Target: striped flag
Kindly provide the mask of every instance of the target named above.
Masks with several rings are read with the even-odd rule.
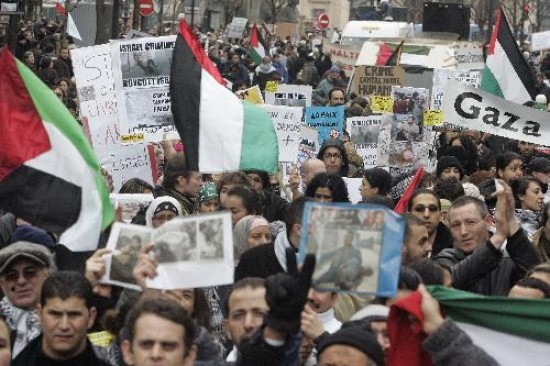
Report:
[[[55,94],[29,69],[17,61],[5,46],[0,53],[0,147],[0,207],[29,222],[48,231],[61,235],[59,241],[73,251],[96,250],[100,232],[110,224],[114,216],[99,165],[81,128]]]
[[[428,64],[428,59],[431,47],[419,45],[405,45],[403,41],[400,43],[396,44],[384,42],[380,43],[376,61],[375,64],[378,66],[393,66],[397,65],[418,66],[423,66]]]
[[[56,12],[61,14],[65,14],[66,9],[65,8],[65,0],[57,0],[56,3],[55,8]]]
[[[501,365],[517,365],[544,366],[548,365],[548,356],[550,352],[550,304],[549,300],[514,299],[510,298],[485,296],[447,288],[442,286],[429,287],[432,296],[440,303],[442,313],[447,317],[453,319],[461,329],[467,333],[475,344],[496,360]],[[408,332],[411,326],[403,319],[410,319],[411,315],[419,320],[422,315],[421,306],[422,301],[419,291],[398,301],[391,310],[388,325],[388,331],[395,351],[390,357],[388,353],[388,363],[406,356],[403,351],[410,351],[413,345],[410,338],[404,337],[399,338],[399,333],[403,331]],[[393,344],[392,337],[397,337],[399,344]],[[399,339],[403,341],[404,348],[400,348]],[[408,365],[415,366],[416,362],[407,362]],[[421,342],[425,336],[416,339]],[[416,347],[421,347],[417,342]]]
[[[278,152],[277,137],[270,117],[265,110],[246,101],[240,99],[222,85],[221,75],[205,53],[185,21],[182,21],[173,54],[171,70],[170,91],[175,125],[183,141],[188,170],[206,173],[252,169],[275,172],[277,168]]]
[[[534,76],[527,62],[523,56],[514,38],[509,25],[502,9],[500,9],[492,36],[480,85],[480,88],[488,92],[510,101],[520,104],[533,100],[536,96]]]
[[[255,23],[254,23],[251,34],[250,39],[250,55],[254,62],[254,63],[258,65],[262,63],[262,59],[266,54],[265,49],[263,45],[260,41],[260,37]]]

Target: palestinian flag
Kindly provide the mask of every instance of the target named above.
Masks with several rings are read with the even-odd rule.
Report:
[[[428,58],[430,51],[430,47],[419,45],[406,45],[402,42],[397,44],[383,42],[379,45],[379,49],[375,64],[379,66],[393,66],[397,65],[418,66],[424,66],[428,64]]]
[[[515,103],[522,104],[528,101],[534,100],[536,96],[534,75],[522,54],[514,38],[509,25],[501,9],[498,14],[486,60],[486,64],[481,78],[480,88],[488,92]]]
[[[266,56],[265,49],[263,45],[260,41],[260,36],[255,23],[254,23],[252,30],[250,38],[250,49],[249,53],[255,64],[259,65],[262,63],[262,59]]]
[[[265,110],[246,101],[240,99],[224,86],[219,72],[205,53],[185,21],[182,21],[173,54],[171,70],[170,90],[174,123],[183,141],[188,170],[206,173],[252,169],[275,172],[277,168],[278,152],[277,137],[270,117]]]
[[[432,295],[440,304],[442,314],[456,322],[459,327],[468,334],[474,343],[492,357],[501,365],[525,365],[536,366],[548,365],[548,356],[550,352],[550,312],[548,300],[517,299],[512,298],[484,296],[468,292],[451,289],[441,286],[435,286],[429,288]],[[395,351],[388,354],[388,365],[391,360],[397,365],[401,359],[416,352],[415,361],[427,356],[421,348],[420,342],[425,339],[426,335],[419,336],[421,330],[418,324],[411,327],[408,319],[412,317],[418,319],[422,318],[421,303],[421,296],[418,291],[411,295],[398,301],[391,309],[388,324],[389,336]],[[408,359],[405,364],[413,366],[419,364]],[[417,333],[409,334],[407,338],[403,333]],[[423,361],[422,365],[430,364]]]
[[[100,232],[110,224],[114,216],[99,165],[81,128],[59,99],[34,73],[19,61],[17,61],[5,46],[0,52],[0,147],[0,207],[31,223],[48,231],[62,235],[58,241],[74,251],[96,250]]]

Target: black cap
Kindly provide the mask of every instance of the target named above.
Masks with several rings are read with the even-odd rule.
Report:
[[[379,366],[385,366],[385,360],[384,353],[375,336],[370,332],[365,331],[357,327],[348,327],[340,330],[326,337],[319,343],[318,348],[319,356],[321,356],[324,350],[330,346],[335,345],[346,345],[355,348],[364,353]]]

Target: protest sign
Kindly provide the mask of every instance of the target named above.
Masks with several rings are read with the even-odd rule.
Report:
[[[300,144],[300,127],[303,111],[302,107],[289,107],[281,106],[263,105],[264,109],[268,112],[273,122],[277,134],[279,150],[279,162],[295,162],[297,157],[299,142]]]
[[[142,143],[120,146],[111,148],[108,153],[104,154],[100,162],[101,166],[111,174],[113,181],[114,192],[118,192],[121,186],[128,180],[132,178],[139,178],[144,180],[154,186],[153,168],[149,151],[146,144]]]
[[[249,102],[253,104],[263,104],[264,102],[261,92],[260,88],[256,85],[252,87],[238,92],[238,94],[243,100],[247,100]]]
[[[391,96],[374,96],[372,97],[371,98],[371,109],[373,112],[382,113],[392,113],[393,111],[393,100]]]
[[[451,51],[453,56],[455,60],[455,64],[457,69],[466,71],[473,70],[481,70],[484,68],[485,64],[483,56],[483,49],[481,43],[467,42],[459,42],[451,45]]]
[[[229,29],[227,35],[228,38],[242,38],[243,32],[245,29],[247,22],[247,18],[235,17],[234,16],[230,25],[229,24]]]
[[[463,127],[517,140],[538,144],[543,144],[550,140],[550,116],[548,112],[516,104],[479,89],[474,88],[455,80],[450,80],[446,90],[442,108],[447,118],[454,123]]]
[[[281,84],[274,92],[265,90],[265,103],[272,105],[281,105],[293,107],[307,107],[311,106],[312,96],[312,87],[310,86]]]
[[[138,133],[136,133],[128,135],[121,135],[120,138],[122,144],[130,144],[138,142],[143,142],[144,140],[144,133],[142,132]]]
[[[402,86],[405,82],[405,73],[402,67],[370,66],[357,66],[354,73],[352,90],[359,96],[367,96],[371,95],[384,96],[390,96],[392,86]]]
[[[383,114],[382,119],[377,146],[376,165],[381,166],[401,167],[416,166],[420,164],[425,165],[428,155],[428,146],[425,142],[425,135],[412,117],[405,120],[399,120],[395,114]]]
[[[121,209],[122,218],[123,222],[127,223],[131,223],[132,220],[136,215],[143,207],[147,207],[154,198],[152,193],[144,194],[138,194],[134,193],[130,194],[123,194],[111,193],[109,197],[113,207]]]
[[[447,69],[434,69],[433,84],[431,96],[430,109],[433,110],[438,110],[441,108],[441,104],[444,97],[444,92],[448,85],[448,81],[452,78],[460,81],[475,88],[479,86],[482,71],[476,70],[465,71],[454,69],[455,70]]]
[[[306,160],[310,158],[316,158],[318,153],[320,149],[319,140],[317,129],[306,125],[300,125],[300,142],[298,147],[298,151],[297,166],[299,167]]]
[[[323,203],[307,202],[304,209],[302,224],[303,229],[300,242],[299,261],[303,262],[306,254],[311,253],[316,256],[316,264],[311,283],[315,288],[329,291],[357,293],[392,297],[395,293],[400,264],[400,256],[404,232],[404,218],[383,206],[366,204],[359,206],[348,203]]]
[[[122,135],[127,135],[139,132],[145,133],[146,141],[161,141],[163,133],[175,131],[171,110],[171,102],[169,90],[172,52],[175,44],[175,36],[166,36],[151,38],[138,38],[130,40],[123,40],[111,43],[111,53],[115,86],[115,90],[119,104],[120,130]]]
[[[118,108],[116,95],[114,91],[114,82],[111,64],[110,46],[107,44],[95,46],[73,49],[71,55],[77,88],[77,93],[80,106],[80,117],[84,128],[89,134],[93,148],[100,160],[108,152],[109,148],[118,145],[120,141],[120,134],[118,122]]]
[[[307,107],[305,113],[305,120],[306,124],[317,129],[318,135],[318,142],[322,145],[325,140],[331,138],[338,138],[339,135],[343,133],[344,115],[344,106],[330,107],[322,107],[317,106],[313,107]]]
[[[336,43],[332,43],[327,39],[323,41],[322,50],[325,53],[330,53],[330,58],[333,64],[339,62],[343,65],[342,69],[345,73],[349,78],[353,72],[357,59],[361,51],[361,45],[341,45]]]
[[[350,138],[357,152],[363,159],[365,169],[376,167],[377,157],[377,145],[379,137],[380,128],[382,123],[382,115],[371,115],[369,116],[348,118],[346,123],[350,134]]]
[[[137,255],[142,246],[153,241],[154,247],[152,252],[158,263],[157,272],[159,276],[147,280],[147,287],[168,290],[186,288],[204,287],[231,284],[233,280],[234,263],[233,258],[233,246],[231,222],[231,217],[228,212],[173,219],[156,229],[145,227],[138,225],[114,223],[107,246],[113,253],[105,256],[107,271],[101,282],[114,284],[129,288],[137,288],[135,281],[130,277],[137,260]]]
[[[444,118],[444,114],[442,110],[424,110],[423,122],[425,126],[439,126],[443,124]]]
[[[540,51],[546,49],[550,49],[550,31],[543,31],[545,32],[541,32],[533,33],[531,35],[531,51],[536,52],[536,51]]]
[[[278,89],[279,83],[278,81],[270,80],[266,82],[265,92],[276,92]]]

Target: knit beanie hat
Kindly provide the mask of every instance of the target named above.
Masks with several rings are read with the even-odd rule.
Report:
[[[199,190],[199,198],[198,200],[200,203],[205,202],[216,199],[218,199],[218,195],[217,188],[215,184],[211,182],[209,182],[200,187]]]
[[[451,167],[455,167],[459,169],[460,173],[460,179],[462,179],[464,174],[463,167],[458,158],[457,158],[453,156],[442,156],[438,161],[437,165],[436,174],[438,178],[439,178],[442,172],[447,168]]]
[[[376,338],[372,333],[362,330],[357,327],[348,327],[350,328],[345,328],[327,336],[318,344],[318,353],[320,357],[325,349],[333,345],[346,345],[355,348],[364,353],[379,366],[385,366],[385,357],[382,349]]]
[[[392,178],[389,172],[381,168],[371,168],[373,169],[368,169],[364,171],[364,177],[368,182],[372,188],[379,188],[379,195],[387,195],[391,188]]]

